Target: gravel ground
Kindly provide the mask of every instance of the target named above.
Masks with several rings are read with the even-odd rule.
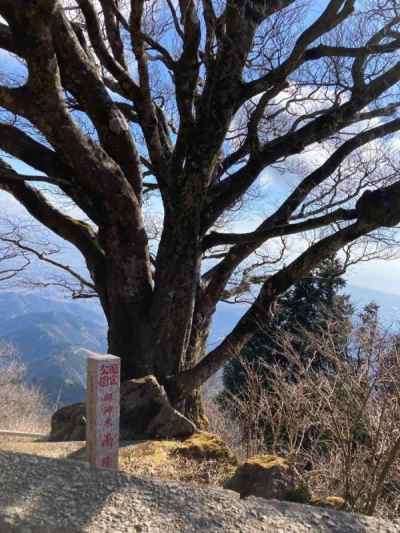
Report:
[[[147,480],[126,474],[92,469],[85,463],[33,456],[19,453],[0,452],[0,533],[72,533],[76,532],[111,533],[133,533],[138,532],[163,533],[228,532],[236,533],[277,532],[301,533],[306,532],[331,533],[335,532],[390,533],[400,532],[400,523],[393,523],[326,509],[282,502],[257,499],[240,500],[235,493],[221,489],[201,488],[194,485]]]
[[[84,457],[84,452],[86,443],[85,441],[65,442],[45,442],[28,440],[28,438],[24,439],[20,437],[6,439],[0,434],[0,452],[9,452],[21,454],[27,454],[51,458],[66,459],[73,455],[75,455],[80,451]]]

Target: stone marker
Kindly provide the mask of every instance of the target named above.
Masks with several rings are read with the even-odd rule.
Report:
[[[90,464],[97,467],[118,470],[119,432],[120,402],[120,358],[112,355],[102,355],[88,351],[87,369],[86,414],[87,419],[86,434],[88,460]]]

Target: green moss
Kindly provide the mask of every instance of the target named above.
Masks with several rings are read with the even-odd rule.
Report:
[[[129,447],[128,454],[122,447],[120,450],[120,458],[128,462],[135,461],[142,461],[144,460],[153,464],[154,465],[160,465],[168,462],[170,453],[176,450],[179,445],[178,441],[161,441],[147,441],[138,443]]]
[[[255,456],[247,460],[246,463],[254,465],[258,465],[266,469],[270,469],[276,467],[282,468],[285,470],[289,470],[289,465],[287,461],[281,457],[272,455],[265,454],[261,455]]]
[[[217,460],[233,464],[237,464],[237,459],[225,444],[224,441],[215,435],[205,432],[199,432],[182,442],[182,444],[176,451],[177,454],[190,458],[199,459]]]

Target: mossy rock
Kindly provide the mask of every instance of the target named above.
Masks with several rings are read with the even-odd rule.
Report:
[[[289,500],[294,501],[307,501],[308,496],[296,476],[286,459],[278,456],[270,455],[258,455],[249,459],[239,466],[233,476],[224,483],[224,487],[239,493],[241,498],[245,498],[249,496],[254,496],[269,499]]]
[[[296,503],[308,504],[311,502],[312,496],[310,490],[304,483],[300,483],[293,488],[288,489],[285,495],[284,500]]]
[[[175,453],[186,458],[198,460],[213,460],[236,465],[238,463],[237,459],[221,438],[211,433],[205,432],[198,432],[182,442],[180,446],[176,449]]]
[[[285,470],[289,470],[289,464],[286,459],[278,456],[272,455],[264,454],[262,455],[257,455],[250,458],[246,460],[244,464],[248,464],[258,466],[264,469],[271,469],[277,467],[281,468]]]
[[[232,475],[237,465],[237,460],[220,438],[210,434],[197,434],[187,440],[159,440],[139,441],[126,444],[120,448],[119,457],[119,466],[122,471],[151,478],[210,484],[216,486],[221,486],[225,478]]]
[[[337,496],[329,496],[325,497],[313,497],[310,502],[313,505],[321,507],[327,507],[336,509],[341,510],[345,509],[346,505],[344,498]]]

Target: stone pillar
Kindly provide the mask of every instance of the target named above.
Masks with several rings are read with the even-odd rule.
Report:
[[[86,434],[88,461],[92,466],[117,470],[118,466],[119,434],[120,400],[120,358],[110,355],[104,355],[88,352],[87,369],[86,412],[87,421]]]

